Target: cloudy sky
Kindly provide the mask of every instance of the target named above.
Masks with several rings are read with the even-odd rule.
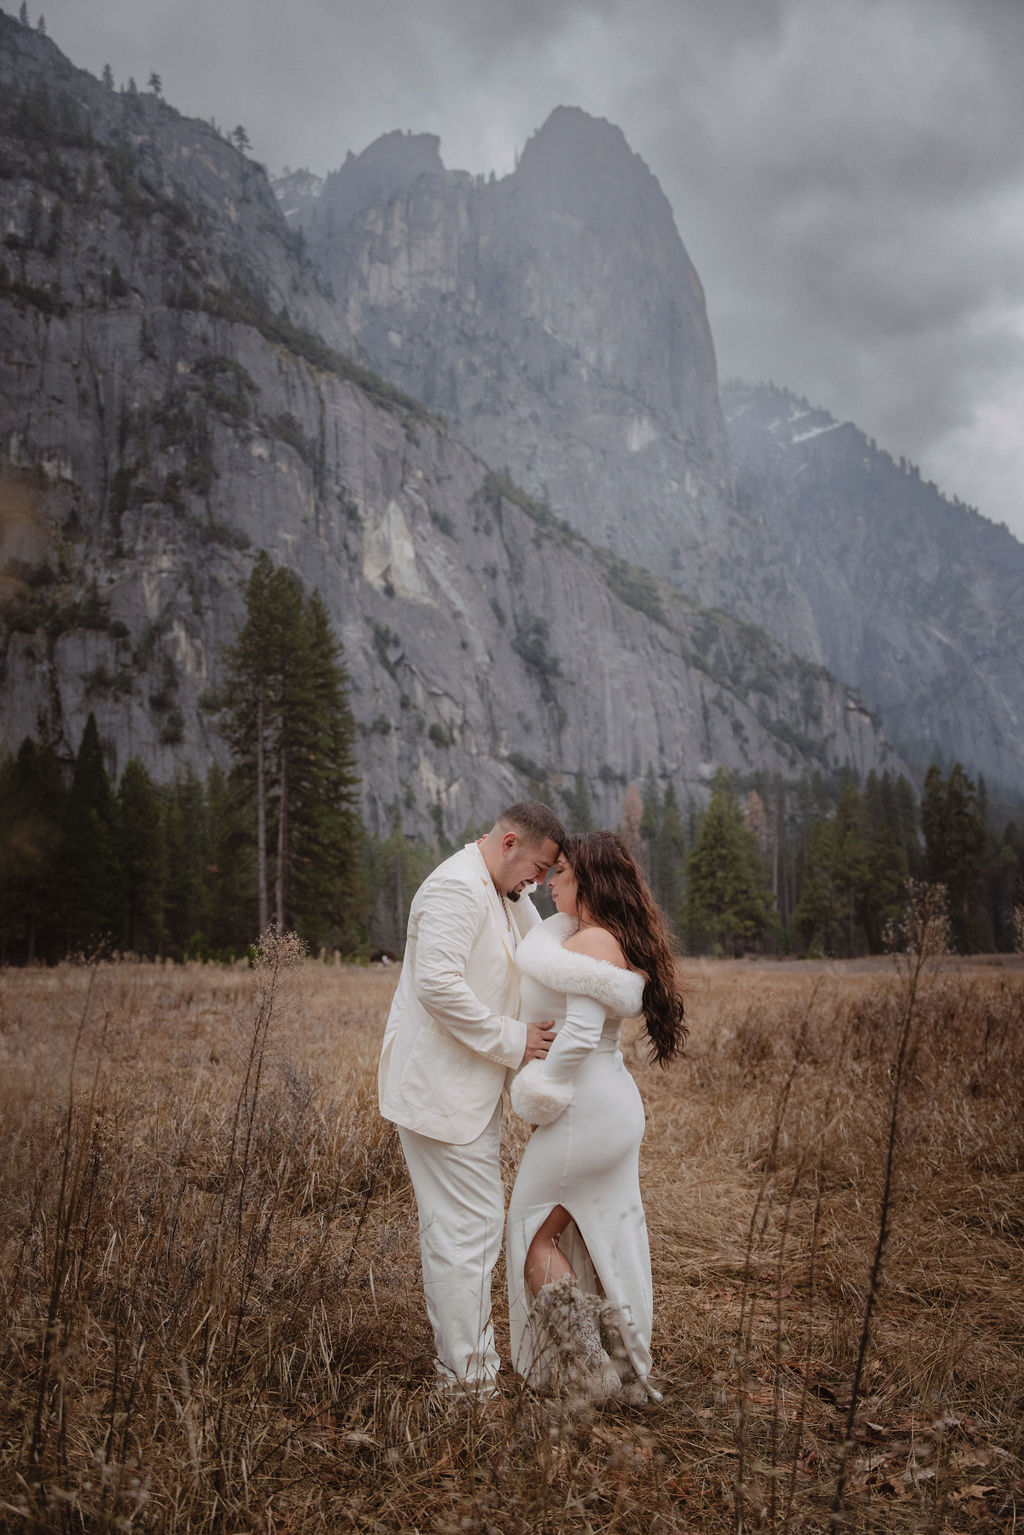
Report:
[[[49,33],[74,61],[98,74],[108,61],[119,83],[160,73],[166,98],[183,112],[247,128],[255,155],[272,170],[303,165],[324,173],[394,127],[438,133],[448,167],[503,173],[556,104],[573,104],[616,123],[659,178],[704,285],[723,378],[772,379],[862,427],[895,455],[911,458],[944,489],[1024,534],[1024,0],[285,0],[28,0],[32,22],[43,9]]]

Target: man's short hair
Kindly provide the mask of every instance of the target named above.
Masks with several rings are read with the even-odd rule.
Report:
[[[525,844],[534,845],[549,840],[555,843],[560,852],[566,839],[566,832],[554,812],[544,803],[534,800],[527,800],[516,803],[502,812],[495,825],[505,831],[511,830],[516,832]]]

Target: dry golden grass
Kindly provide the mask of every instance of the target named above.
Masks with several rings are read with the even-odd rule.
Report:
[[[397,1142],[375,1111],[375,1057],[396,972],[286,964],[281,952],[260,970],[127,964],[0,973],[2,1299],[0,1520],[19,1530],[556,1532],[953,1531],[1012,1529],[1024,1503],[1021,1466],[1024,1185],[1024,968],[944,963],[921,978],[905,1042],[885,1244],[878,1283],[871,1285],[909,980],[889,964],[764,965],[699,962],[689,967],[692,1032],[686,1059],[665,1074],[647,1066],[636,1043],[626,1045],[650,1116],[642,1166],[656,1283],[655,1356],[664,1403],[645,1412],[612,1406],[572,1420],[506,1381],[504,1398],[485,1409],[443,1406],[430,1393],[431,1346],[419,1286],[415,1214]],[[508,1126],[504,1154],[512,1176],[522,1135]],[[495,1322],[503,1333],[502,1273],[498,1271]]]

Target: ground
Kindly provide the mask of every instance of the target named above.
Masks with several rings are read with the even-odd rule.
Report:
[[[503,1397],[484,1410],[440,1404],[431,1392],[431,1349],[419,1282],[414,1206],[394,1132],[376,1116],[375,1060],[398,968],[329,966],[301,959],[280,939],[258,968],[122,963],[0,972],[0,1197],[4,1214],[0,1269],[0,1508],[9,1527],[29,1530],[642,1532],[1008,1530],[1024,1511],[1021,1461],[1024,1181],[1024,961],[684,962],[691,1032],[685,1057],[665,1072],[647,1064],[638,1024],[627,1025],[625,1052],[648,1109],[641,1171],[655,1268],[655,1366],[665,1402],[650,1409],[581,1410],[534,1398],[503,1373]],[[526,1130],[507,1122],[503,1160],[511,1180]],[[496,1330],[504,1337],[503,1272],[495,1280]]]

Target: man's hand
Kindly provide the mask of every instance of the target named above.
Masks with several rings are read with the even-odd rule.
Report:
[[[554,1039],[553,1020],[543,1022],[527,1024],[527,1043],[522,1064],[538,1058],[543,1059],[547,1054]]]

